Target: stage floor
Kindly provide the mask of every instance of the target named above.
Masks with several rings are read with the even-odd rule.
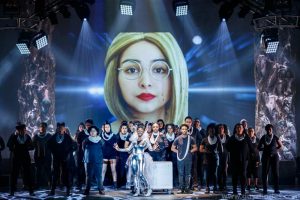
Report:
[[[105,199],[123,200],[137,199],[152,200],[156,200],[187,199],[247,199],[254,199],[258,200],[262,199],[277,200],[287,200],[300,199],[300,188],[292,186],[293,187],[286,187],[287,189],[281,190],[281,194],[275,195],[271,189],[268,195],[262,195],[260,190],[259,192],[255,191],[246,192],[246,195],[237,197],[232,195],[231,191],[227,194],[204,194],[205,190],[198,191],[194,191],[193,194],[176,194],[177,190],[172,190],[173,194],[171,194],[155,191],[153,193],[150,197],[135,197],[131,196],[129,190],[113,190],[105,187],[105,191],[106,195],[101,196],[95,191],[91,191],[89,196],[87,197],[74,190],[73,191],[71,196],[67,197],[66,198],[64,190],[58,189],[56,191],[56,195],[52,197],[47,196],[49,190],[37,190],[34,197],[29,196],[28,192],[16,192],[14,197],[8,197],[9,193],[5,192],[0,192],[0,199],[71,199]]]

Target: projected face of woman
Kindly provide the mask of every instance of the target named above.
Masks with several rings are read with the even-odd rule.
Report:
[[[139,41],[126,49],[121,56],[119,66],[118,81],[122,95],[125,101],[131,108],[134,116],[139,119],[147,118],[147,120],[157,120],[157,118],[165,118],[165,105],[170,98],[171,93],[170,80],[170,68],[167,63],[165,57],[158,47],[151,43],[146,41]]]

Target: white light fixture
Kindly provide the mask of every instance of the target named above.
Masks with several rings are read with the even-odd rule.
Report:
[[[175,11],[176,16],[183,16],[188,14],[189,5],[189,1],[187,0],[174,0],[173,3],[173,7]]]
[[[122,15],[133,15],[133,14],[135,7],[135,0],[121,0],[120,3],[120,10]]]

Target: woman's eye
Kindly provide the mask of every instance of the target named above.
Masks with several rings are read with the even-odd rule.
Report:
[[[160,73],[158,74],[166,73],[166,69],[165,69],[162,67],[156,67],[158,68],[154,68],[153,71],[155,73]]]
[[[126,69],[125,72],[130,74],[137,73],[138,73],[138,69],[134,67],[130,67]]]

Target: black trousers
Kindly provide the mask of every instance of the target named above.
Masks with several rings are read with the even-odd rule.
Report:
[[[228,161],[227,156],[225,157],[220,156],[220,159],[218,169],[218,176],[217,174],[219,188],[222,189],[226,188],[227,186],[227,177]]]
[[[11,190],[11,192],[15,192],[16,188],[17,181],[21,167],[23,170],[23,183],[28,186],[29,192],[33,192],[33,180],[31,170],[31,161],[26,159],[27,160],[23,160],[19,158],[15,158],[12,162],[11,182],[10,186]]]
[[[197,178],[198,186],[203,186],[204,184],[204,166],[203,162],[204,158],[204,154],[199,152],[196,154],[198,154],[197,159]]]
[[[49,159],[40,159],[35,161],[36,171],[36,183],[38,187],[43,186],[48,186],[48,182],[49,184],[51,181],[51,160]]]
[[[127,180],[126,176],[127,172],[126,167],[126,162],[128,158],[129,154],[126,152],[121,152],[120,151],[119,156],[117,159],[117,163],[116,167],[117,171],[117,183],[118,187],[120,187],[126,185],[126,180]]]
[[[262,156],[262,176],[263,190],[266,191],[267,191],[267,183],[268,175],[270,167],[271,167],[272,174],[274,181],[274,190],[278,190],[279,188],[279,159],[278,154],[274,154],[270,156]]]
[[[69,162],[68,160],[54,159],[53,162],[52,180],[52,184],[51,189],[54,190],[56,189],[57,183],[60,179],[61,176],[62,178],[62,182],[67,188],[67,190],[70,190],[71,184],[71,179],[69,166]]]
[[[236,193],[237,193],[237,190],[238,180],[240,180],[241,187],[241,191],[244,195],[245,191],[246,181],[246,170],[248,163],[246,160],[244,163],[232,163],[231,161],[232,176],[232,180],[233,192]]]
[[[85,172],[85,168],[83,160],[83,155],[78,155],[77,158],[77,185],[78,187],[82,187],[82,184],[86,183],[85,182],[86,176]]]
[[[206,182],[206,186],[209,187],[210,187],[211,182],[213,185],[215,190],[217,187],[217,172],[218,162],[218,158],[216,158],[213,156],[207,156],[207,167]]]

